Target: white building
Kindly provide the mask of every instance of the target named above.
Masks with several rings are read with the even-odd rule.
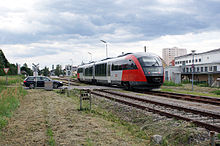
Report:
[[[191,78],[192,70],[192,65],[194,61],[194,67],[195,80],[200,81],[206,81],[210,86],[219,76],[220,78],[220,49],[216,49],[214,50],[213,50],[201,53],[195,53],[194,55],[194,59],[193,61],[193,57],[192,53],[185,55],[177,57],[175,57],[175,66],[181,67],[181,74],[184,75],[189,79]]]
[[[176,48],[178,47],[174,47],[172,48],[164,48],[162,51],[162,57],[167,65],[169,66],[172,61],[173,61],[175,57],[182,56],[187,54],[187,50],[186,49]]]
[[[74,75],[75,76],[77,69],[77,67],[75,66],[67,65],[66,64],[65,69],[66,76],[69,76]],[[71,72],[72,70],[72,74]],[[72,67],[72,68],[71,69],[71,67]]]

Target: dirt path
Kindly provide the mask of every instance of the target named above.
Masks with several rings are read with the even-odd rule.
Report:
[[[79,111],[71,98],[64,97],[52,92],[41,90],[28,90],[29,94],[25,96],[20,106],[9,121],[9,124],[2,130],[0,138],[0,145],[48,145],[49,137],[47,133],[49,127],[53,132],[53,138],[57,146],[58,145],[87,145],[91,144],[100,145],[143,145],[147,144],[142,141],[135,141],[133,136],[128,134],[126,136],[116,129],[112,127],[113,123],[99,118],[88,115]]]

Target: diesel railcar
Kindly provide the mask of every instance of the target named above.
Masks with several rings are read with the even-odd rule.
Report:
[[[162,61],[159,56],[150,53],[146,53],[142,52],[143,53],[129,53],[113,58],[108,58],[103,60],[82,65],[79,66],[77,72],[77,76],[78,80],[82,82],[86,82],[95,84],[114,85],[119,85],[123,86],[128,89],[134,88],[143,89],[149,89],[158,88],[163,84],[164,80],[164,73],[163,68]]]

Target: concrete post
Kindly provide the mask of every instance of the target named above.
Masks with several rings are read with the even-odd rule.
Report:
[[[211,146],[215,146],[215,132],[214,131],[210,131],[210,144]]]

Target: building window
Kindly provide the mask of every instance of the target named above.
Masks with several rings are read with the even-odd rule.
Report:
[[[199,62],[201,62],[201,58],[200,57]]]
[[[217,71],[217,66],[213,66],[213,71]]]
[[[205,67],[205,72],[209,71],[208,70],[208,67]]]
[[[189,72],[189,68],[186,68],[186,72]]]
[[[197,72],[199,72],[199,67],[197,67]]]
[[[189,60],[189,63],[191,63],[191,60]]]
[[[197,58],[195,61],[196,62],[198,62]]]
[[[203,67],[201,67],[201,72],[203,72]]]
[[[210,66],[209,69],[209,71],[212,71],[212,66]]]
[[[186,63],[188,63],[188,60],[186,60]]]
[[[190,72],[192,72],[192,68],[190,68]]]
[[[185,61],[182,61],[182,65],[185,65],[186,64]]]
[[[183,68],[183,72],[185,72],[186,68]]]

